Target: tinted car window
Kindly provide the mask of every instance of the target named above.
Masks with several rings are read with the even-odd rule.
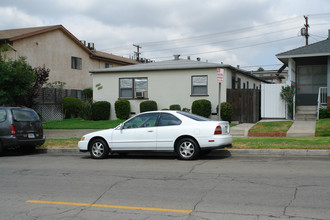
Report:
[[[0,109],[0,122],[2,122],[6,120],[7,114],[5,109]]]
[[[166,113],[162,113],[159,120],[158,126],[168,126],[179,125],[181,124],[181,120],[180,120],[171,114]]]
[[[210,120],[201,116],[196,115],[185,112],[178,112],[178,113],[187,117],[194,120],[199,121],[210,121]]]
[[[132,128],[147,127],[154,127],[156,124],[159,114],[160,113],[150,113],[148,114],[143,114],[133,118],[124,124],[124,129]]]
[[[34,111],[27,109],[12,109],[12,112],[14,120],[17,121],[23,122],[26,121],[39,121],[39,117],[38,116]]]

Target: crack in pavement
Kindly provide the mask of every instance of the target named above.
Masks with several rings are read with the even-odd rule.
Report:
[[[104,191],[94,202],[90,203],[90,205],[81,209],[74,217],[76,217],[81,213],[86,210],[90,208],[94,205],[108,192],[114,187],[119,184],[132,180],[132,178],[126,178],[128,179],[121,180],[116,182],[112,184],[107,188]]]

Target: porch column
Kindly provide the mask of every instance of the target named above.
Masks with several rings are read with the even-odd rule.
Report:
[[[330,107],[330,56],[328,56],[328,60],[327,71],[327,107]]]

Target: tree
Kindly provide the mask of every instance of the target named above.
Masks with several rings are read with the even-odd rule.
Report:
[[[264,68],[260,67],[259,67],[257,71],[264,71]]]
[[[47,81],[48,81],[49,77],[50,69],[45,67],[45,65],[42,66],[44,67],[40,67],[40,66],[33,69],[36,76],[36,78],[34,82],[33,81],[32,86],[28,93],[28,94],[25,95],[21,97],[17,101],[18,104],[23,105],[28,107],[32,107],[34,104],[34,98],[36,98],[37,97],[40,90]]]
[[[26,61],[24,57],[20,57],[19,59],[14,61],[9,59],[7,62],[0,54],[0,105],[16,105],[19,103],[20,97],[26,95],[31,91],[34,80],[35,81],[36,77],[35,73],[30,65]]]

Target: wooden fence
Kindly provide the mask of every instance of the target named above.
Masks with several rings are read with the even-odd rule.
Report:
[[[260,111],[261,107],[260,102],[260,97],[261,95],[260,90],[254,89],[227,89],[227,102],[228,102],[233,105],[234,114],[232,118],[232,121],[237,121],[240,123],[254,123],[260,120]]]

